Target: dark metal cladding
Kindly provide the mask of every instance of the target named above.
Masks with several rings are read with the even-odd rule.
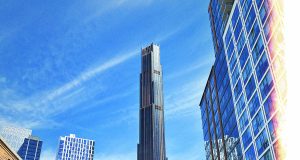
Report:
[[[142,62],[140,78],[140,113],[139,140],[137,155],[138,160],[167,160],[166,155],[165,144],[164,121],[164,112],[163,91],[162,72],[162,68],[160,62],[160,51],[159,46],[152,43],[151,45],[143,49],[142,50]]]

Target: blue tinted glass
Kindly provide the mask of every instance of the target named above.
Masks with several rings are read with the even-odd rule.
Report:
[[[273,160],[272,154],[271,153],[269,149],[261,158],[260,160]]]
[[[245,20],[245,16],[246,17],[252,2],[252,0],[246,0],[246,1],[243,7],[243,14]]]
[[[262,23],[263,25],[267,17],[270,7],[268,0],[264,0],[264,2],[260,10],[260,16]]]
[[[260,35],[252,51],[252,55],[254,64],[256,64],[258,59],[260,56],[264,48],[263,40],[262,39]]]
[[[225,46],[228,46],[232,36],[231,28],[229,25],[229,27],[226,34],[225,41]]]
[[[256,0],[257,8],[260,8],[261,5],[263,0]]]
[[[239,122],[241,131],[243,131],[245,129],[249,122],[248,116],[246,110],[245,110],[240,118]]]
[[[258,109],[260,105],[259,99],[256,91],[255,93],[249,102],[249,103],[248,105],[251,118],[252,118]]]
[[[249,55],[248,49],[247,46],[244,46],[243,50],[239,59],[241,68],[243,68]]]
[[[279,104],[276,101],[276,95],[277,97],[276,91],[274,88],[271,93],[268,97],[264,103],[264,106],[266,117],[267,120],[271,118],[271,117],[275,111],[275,107],[277,107],[274,105]]]
[[[251,133],[249,127],[248,127],[243,134],[242,137],[244,148],[247,148],[252,141],[252,138]]]
[[[232,18],[232,22],[231,20],[233,28],[235,27],[236,22],[239,17],[239,12],[238,7],[235,7],[235,8]]]
[[[234,45],[232,40],[230,43],[227,51],[228,59],[230,59],[234,49]]]
[[[242,74],[243,74],[243,77],[244,83],[245,85],[247,81],[251,74],[252,70],[252,66],[250,60],[247,61],[249,62],[247,62]]]
[[[238,55],[239,54],[240,56],[240,54],[245,42],[245,38],[243,30],[239,38],[239,40],[237,44]]]
[[[255,154],[254,149],[252,144],[246,152],[245,157],[246,155],[246,160],[254,160],[255,158]]]
[[[234,93],[236,98],[240,96],[238,95],[240,95],[242,90],[241,82],[239,79],[238,82],[234,90]]]
[[[237,81],[239,77],[239,71],[238,67],[235,67],[235,68],[232,74],[233,74],[232,77],[232,83],[234,86]]]
[[[245,26],[246,25],[247,32],[249,33],[250,30],[256,17],[255,10],[254,12],[254,7],[251,7],[251,9],[247,18],[246,22]]]
[[[271,30],[272,24],[272,20],[271,15],[267,20],[266,24],[264,26],[264,32],[266,40],[269,41],[269,40],[271,36],[271,32],[272,34]]]
[[[267,136],[266,130],[264,129],[257,138],[256,141],[256,145],[258,153],[258,155],[261,155],[269,145],[269,142]]]
[[[245,106],[245,103],[244,96],[242,95],[237,103],[237,112],[239,116],[243,110]]]
[[[233,54],[229,64],[230,66],[230,70],[232,71],[237,61],[236,55],[234,52]]]
[[[263,128],[264,124],[263,116],[261,110],[259,110],[259,111],[254,118],[252,122],[252,124],[254,135],[255,136],[257,135],[259,131]]]
[[[249,40],[250,48],[253,48],[254,43],[255,43],[258,36],[260,32],[260,29],[257,22],[256,20],[253,26],[253,27],[249,33]]]
[[[262,81],[260,85],[260,88],[262,99],[265,99],[267,95],[271,90],[273,86],[273,81],[272,76],[269,70],[268,72]]]
[[[271,120],[268,125],[269,131],[273,142],[275,140],[276,136],[276,130],[278,127],[278,121],[277,116],[274,116]]]
[[[239,19],[234,32],[235,38],[237,41],[238,39],[238,38],[242,29],[242,26],[241,19]]]
[[[247,100],[248,98],[249,100],[252,94],[253,94],[256,87],[253,75],[248,82],[245,89],[246,91]]]
[[[256,67],[256,73],[258,81],[259,83],[260,81],[268,68],[269,65],[266,54],[264,53],[263,53],[261,58],[258,63]]]

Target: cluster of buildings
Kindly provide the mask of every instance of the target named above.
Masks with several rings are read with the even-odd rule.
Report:
[[[284,64],[285,56],[285,47],[283,31],[284,26],[283,17],[283,0],[210,0],[208,9],[215,53],[215,61],[211,69],[199,106],[200,106],[206,155],[206,160],[236,160],[240,159],[251,160],[257,159],[266,160],[285,159],[285,149],[280,134],[282,126],[281,122],[287,100],[286,95],[287,91],[286,84],[286,69]],[[162,81],[162,71],[160,63],[159,46],[152,44],[142,50],[142,64],[140,78],[140,111],[139,142],[137,146],[137,160],[167,160],[165,147],[164,126],[164,113]]]
[[[32,135],[32,130],[27,129],[23,128],[10,127],[6,126],[8,127],[3,127],[0,131],[0,159],[7,160],[39,160],[41,156],[43,141],[38,137]],[[59,140],[58,151],[56,155],[56,160],[92,160],[94,155],[94,151],[95,141],[93,140],[85,139],[76,137],[73,133],[68,136],[60,137]]]
[[[211,0],[209,4],[209,13],[215,53],[215,62],[211,69],[209,77],[200,102],[200,106],[206,154],[206,160],[231,160],[244,159],[248,160],[259,159],[269,160],[276,159],[283,159],[282,148],[278,134],[278,130],[280,123],[280,115],[286,102],[284,56],[283,26],[281,0]],[[160,62],[160,52],[159,45],[152,44],[142,49],[142,62],[140,78],[139,139],[137,146],[137,160],[167,160],[165,142],[164,110],[163,95],[162,68]],[[3,128],[1,134],[1,155],[11,156],[11,159],[39,160],[43,143],[38,137],[32,136],[32,130],[11,128]],[[86,139],[78,138],[73,134],[60,138],[56,160],[75,159],[93,160],[95,141]]]

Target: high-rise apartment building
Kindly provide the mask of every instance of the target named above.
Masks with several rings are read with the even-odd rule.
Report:
[[[240,159],[265,159],[269,160],[276,159],[282,159],[284,155],[280,154],[280,150],[281,146],[278,131],[279,120],[283,107],[286,102],[286,85],[284,62],[283,16],[283,11],[281,6],[282,0],[211,0],[209,6],[209,12],[216,59],[204,91],[200,104],[202,118],[204,137],[206,144],[207,159],[235,159],[236,155]],[[234,139],[234,143],[228,148],[228,139]]]
[[[40,158],[41,150],[43,142],[37,137],[31,136],[29,137],[24,139],[24,141],[22,145],[18,151],[18,155],[24,160],[39,160]]]
[[[76,137],[75,134],[70,134],[70,136],[68,136],[60,137],[59,142],[58,152],[56,158],[58,160],[93,160],[94,155],[94,151],[95,141],[93,140],[85,139]]]
[[[165,138],[164,119],[164,110],[163,91],[162,68],[160,61],[160,50],[159,46],[152,43],[151,45],[143,49],[142,50],[142,61],[140,79],[140,102],[139,115],[140,119],[139,130],[139,141],[137,155],[138,160],[166,160]]]

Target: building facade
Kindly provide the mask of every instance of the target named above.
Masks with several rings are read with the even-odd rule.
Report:
[[[160,63],[160,50],[159,46],[152,43],[151,45],[143,49],[142,50],[142,61],[140,79],[140,102],[139,115],[140,119],[139,126],[139,143],[137,147],[137,160],[166,160],[165,138],[164,119],[164,109],[163,92],[162,67]]]
[[[22,145],[18,151],[18,155],[24,160],[39,160],[40,158],[41,150],[43,142],[37,137],[30,136],[30,137],[24,139],[24,141]]]
[[[241,143],[239,137],[238,128],[234,111],[234,105],[232,97],[232,92],[230,88],[230,83],[229,76],[227,71],[227,67],[224,55],[220,54],[220,55],[217,59],[218,65],[212,67],[202,98],[200,104],[201,114],[202,120],[206,154],[206,158],[209,160],[222,159],[228,159],[233,160],[242,158]]]
[[[95,141],[93,140],[85,139],[76,137],[75,134],[70,134],[70,136],[68,136],[60,137],[59,142],[58,152],[56,158],[58,160],[93,160],[94,156],[94,151]]]
[[[42,141],[37,137],[32,136],[32,130],[27,129],[8,126],[6,126],[1,129],[0,134],[5,141],[7,142],[7,145],[23,159],[26,160],[39,160],[40,158],[41,151],[42,147]]]
[[[6,126],[1,129],[0,133],[3,138],[12,149],[13,150],[16,152],[18,152],[18,151],[24,142],[24,139],[30,137],[32,133],[32,130],[27,129],[23,128],[12,127],[10,126]]]
[[[21,156],[20,158],[17,153],[12,150],[9,145],[7,145],[4,139],[2,139],[1,135],[0,137],[0,160],[21,160]]]
[[[282,150],[280,137],[278,136],[280,121],[280,116],[286,103],[286,83],[284,63],[284,50],[283,19],[282,0],[211,0],[209,10],[216,60],[213,67],[201,100],[200,105],[202,116],[204,139],[207,144],[207,159],[225,159],[237,159],[230,156],[231,151],[227,149],[226,136],[236,138],[238,146],[237,151],[238,159],[272,159],[283,159],[284,157]],[[234,128],[227,128],[225,123],[232,123],[236,128],[231,135],[229,130]],[[223,96],[223,92],[228,92],[228,95]],[[225,112],[228,107],[229,112]]]

